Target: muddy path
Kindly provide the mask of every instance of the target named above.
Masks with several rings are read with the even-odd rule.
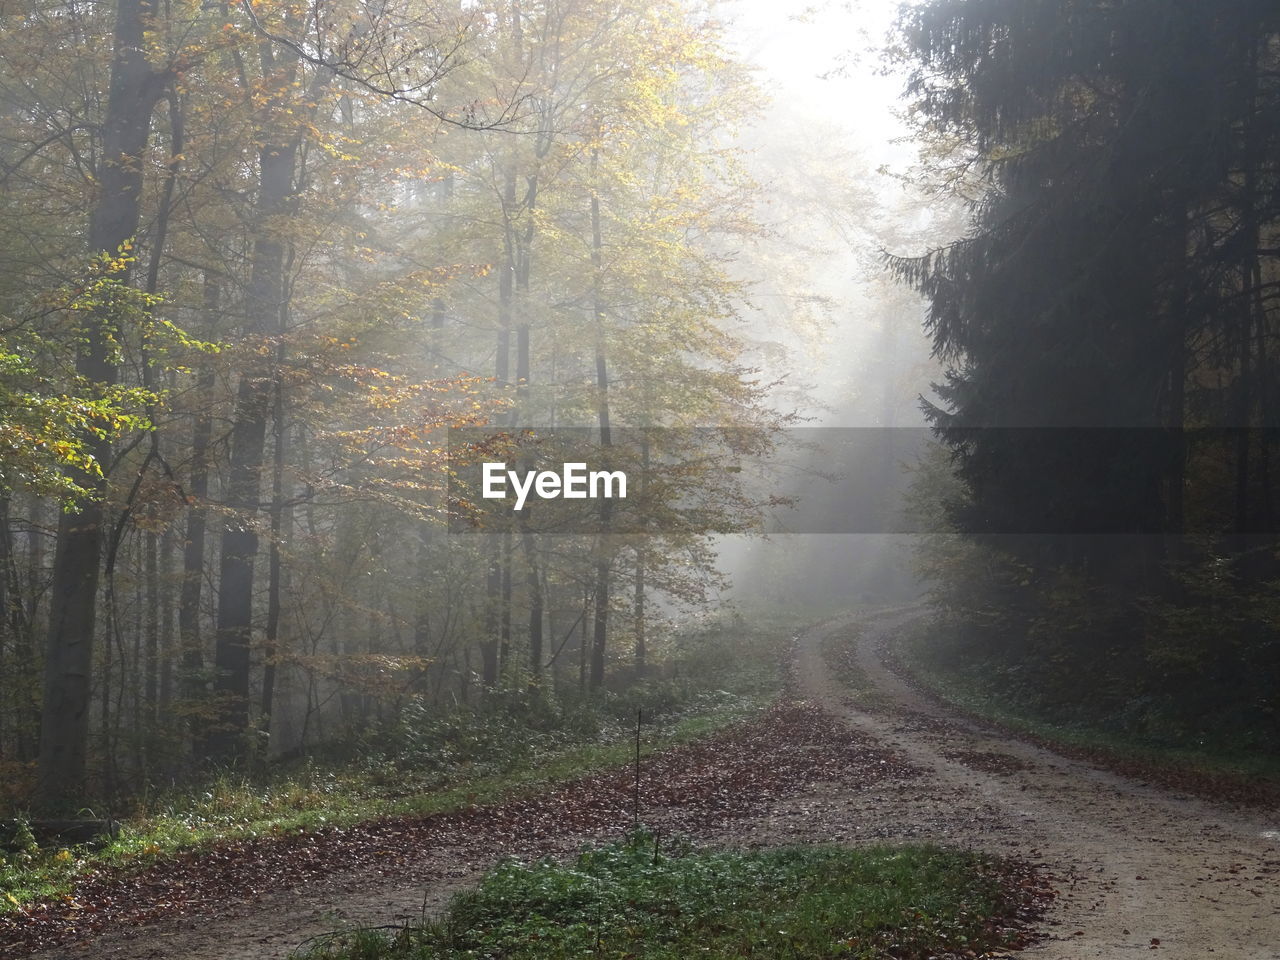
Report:
[[[1280,842],[1275,821],[1137,784],[959,719],[915,692],[882,663],[882,647],[912,614],[894,614],[860,623],[836,620],[804,632],[795,643],[793,687],[798,703],[783,704],[761,720],[718,734],[709,741],[646,756],[643,766],[641,818],[665,834],[685,833],[707,842],[749,847],[810,842],[934,841],[971,846],[1044,864],[1061,892],[1050,917],[1049,938],[1022,955],[1038,958],[1110,958],[1157,950],[1156,956],[1280,959]],[[396,925],[433,912],[502,855],[566,854],[585,843],[616,837],[631,824],[633,797],[630,770],[595,775],[511,803],[420,820],[396,820],[307,839],[307,847],[250,849],[205,885],[199,855],[150,873],[132,887],[111,891],[94,911],[114,911],[105,922],[67,912],[39,917],[45,949],[17,942],[21,927],[0,925],[0,958],[139,960],[283,960],[303,941],[346,925]],[[823,645],[843,643],[875,693],[853,701],[824,658]],[[267,868],[272,856],[289,865],[286,877]]]
[[[1232,808],[1125,779],[1086,763],[1066,758],[959,717],[912,688],[884,663],[896,630],[911,618],[909,613],[854,626],[842,621],[815,628],[800,638],[795,667],[799,689],[859,731],[928,772],[925,777],[887,800],[904,820],[917,824],[923,837],[1043,860],[1059,879],[1061,894],[1052,911],[1049,939],[1023,953],[1035,958],[1113,958],[1143,954],[1180,958],[1229,957],[1239,960],[1280,959],[1280,818],[1273,812]],[[824,643],[837,650],[844,646],[870,694],[850,698],[823,655]]]

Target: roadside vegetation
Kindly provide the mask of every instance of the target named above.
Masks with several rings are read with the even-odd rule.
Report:
[[[891,652],[905,672],[934,695],[965,712],[1025,736],[1061,752],[1080,756],[1121,772],[1209,796],[1251,803],[1273,803],[1280,795],[1280,760],[1273,751],[1259,749],[1250,737],[1170,723],[1159,723],[1149,701],[1106,701],[1102,691],[1077,683],[1074,697],[1046,698],[1039,683],[1023,676],[1018,664],[976,655],[973,645],[938,623],[923,619],[904,627]]]
[[[906,11],[901,35],[920,132],[947,160],[928,173],[940,192],[963,196],[971,213],[963,235],[918,257],[891,259],[891,269],[928,299],[928,332],[946,371],[922,405],[939,445],[917,465],[911,511],[918,530],[917,569],[945,620],[931,675],[958,674],[950,689],[977,708],[1066,737],[1238,773],[1273,773],[1280,728],[1280,591],[1276,401],[1280,247],[1271,241],[1280,226],[1280,86],[1275,83],[1280,25],[1273,4],[1054,3],[1030,9],[1018,0],[927,0]],[[1080,96],[1082,49],[1090,49],[1087,87],[1106,96]],[[1163,33],[1157,53],[1146,34],[1154,13]]]
[[[496,695],[449,711],[433,710],[413,700],[395,719],[260,776],[230,769],[205,780],[140,791],[127,811],[110,811],[122,823],[119,837],[100,845],[40,846],[22,818],[0,837],[0,914],[23,910],[27,904],[63,895],[77,878],[96,872],[139,870],[182,851],[227,841],[287,835],[397,815],[428,815],[531,793],[585,774],[626,764],[633,755],[638,711],[646,750],[690,742],[759,712],[775,699],[780,689],[789,624],[779,620],[729,618],[705,621],[672,637],[667,663],[649,679],[591,696],[563,690],[556,699],[535,691]]]
[[[683,843],[663,843],[653,834],[639,829],[622,842],[584,851],[572,862],[504,863],[488,873],[477,888],[457,896],[440,918],[395,931],[352,931],[313,946],[305,960],[449,960],[466,957],[538,958],[615,957],[678,960],[694,956],[716,958],[925,958],[947,953],[974,956],[1026,942],[1016,918],[1032,907],[1034,883],[1009,883],[1008,867],[981,856],[928,846],[860,848],[810,847],[751,852],[697,850]]]

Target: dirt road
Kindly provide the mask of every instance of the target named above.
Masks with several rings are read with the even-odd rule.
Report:
[[[1127,780],[971,724],[920,696],[882,664],[880,649],[911,615],[901,614],[870,620],[857,630],[839,620],[806,631],[796,642],[794,692],[826,710],[792,710],[784,734],[775,718],[747,738],[663,753],[646,762],[644,819],[664,830],[692,833],[707,841],[754,847],[799,842],[929,840],[970,846],[1044,863],[1062,891],[1050,918],[1049,939],[1024,953],[1035,960],[1154,956],[1280,960],[1280,821],[1213,805]],[[531,852],[557,852],[615,833],[631,814],[626,792],[605,777],[571,785],[527,802],[517,820],[472,818],[442,832],[392,824],[377,842],[414,848],[382,869],[316,869],[305,882],[276,890],[249,889],[208,903],[190,895],[179,910],[157,910],[156,922],[135,918],[34,956],[47,960],[281,960],[300,942],[346,923],[369,925],[402,922],[434,909],[496,858],[496,848],[518,853],[509,824],[545,817],[544,840]],[[823,655],[823,645],[848,637],[851,657],[873,687],[873,696],[852,702]],[[760,778],[760,769],[773,766],[786,775]]]
[[[824,660],[822,646],[829,636],[848,632],[848,624],[836,623],[812,630],[801,639],[795,670],[800,689],[851,725],[929,772],[926,778],[890,800],[903,820],[918,826],[920,836],[1044,860],[1061,879],[1063,894],[1054,908],[1049,940],[1023,954],[1035,958],[1120,958],[1158,950],[1157,956],[1184,958],[1229,957],[1235,960],[1280,959],[1280,817],[1214,805],[1127,780],[960,719],[912,689],[883,663],[883,649],[906,616],[871,623],[850,635],[854,660],[876,692],[869,708],[852,703]]]

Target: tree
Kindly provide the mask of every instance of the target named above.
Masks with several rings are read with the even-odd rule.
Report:
[[[653,594],[697,604],[717,578],[709,538],[727,522],[749,526],[760,503],[721,468],[780,425],[736,328],[747,285],[731,276],[727,247],[752,232],[752,189],[724,141],[730,124],[756,101],[742,73],[718,46],[718,26],[693,4],[538,3],[313,3],[154,8],[31,10],[24,25],[0,32],[0,159],[9,271],[0,283],[13,322],[3,332],[3,431],[20,449],[0,455],[1,664],[0,751],[34,752],[32,670],[48,669],[48,797],[72,804],[120,796],[158,776],[192,775],[207,761],[239,765],[385,723],[414,698],[441,711],[459,703],[552,698],[571,653],[578,653],[582,686],[626,681],[620,661],[663,656]],[[559,534],[539,511],[494,554],[483,541],[435,535],[448,515],[445,435],[451,426],[523,424],[597,432],[606,421],[626,459],[635,429],[651,427],[652,488],[617,515],[614,534]],[[69,504],[55,564],[42,551],[40,504]],[[27,641],[43,627],[40,597],[59,596],[50,657]],[[682,519],[660,505],[663,489],[704,496],[702,514]],[[94,41],[106,27],[121,32],[115,83]],[[91,167],[110,133],[119,162]],[[82,372],[62,361],[83,347]]]
[[[38,801],[46,810],[76,804],[85,790],[97,591],[103,536],[102,494],[111,458],[110,435],[104,432],[85,441],[95,465],[76,479],[93,495],[60,517],[52,587],[59,601],[51,617],[45,664]],[[146,56],[145,31],[155,12],[151,0],[117,0],[110,87],[103,119],[102,148],[98,171],[99,192],[89,220],[88,250],[110,258],[126,253],[138,230],[143,182],[142,157],[147,145],[152,112],[162,93],[168,75],[154,68]],[[75,362],[77,373],[91,383],[109,388],[116,383],[116,327],[121,319],[104,306],[85,319],[84,344]],[[128,265],[123,266],[121,280],[128,283]]]
[[[1194,3],[968,4],[940,0],[914,6],[903,20],[903,40],[917,67],[911,89],[938,142],[946,140],[964,178],[981,186],[969,237],[922,257],[891,262],[897,274],[926,293],[936,353],[952,365],[930,417],[953,452],[966,493],[951,514],[960,532],[980,534],[1007,575],[989,594],[1006,616],[988,642],[1015,660],[1114,663],[1112,696],[1124,698],[1137,678],[1159,675],[1145,666],[1150,604],[1181,606],[1191,570],[1226,551],[1240,574],[1259,582],[1274,574],[1272,503],[1273,408],[1267,387],[1274,351],[1273,250],[1264,239],[1278,220],[1275,40],[1280,23],[1275,7],[1245,0],[1209,6]],[[1257,670],[1271,644],[1263,642],[1229,669],[1241,679]],[[1172,716],[1180,683],[1148,682]],[[960,573],[943,579],[954,587],[973,579]]]

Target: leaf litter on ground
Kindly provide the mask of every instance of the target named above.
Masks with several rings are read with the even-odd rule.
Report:
[[[537,856],[562,848],[567,841],[600,838],[632,827],[636,811],[634,771],[628,766],[575,779],[535,794],[425,815],[404,815],[278,835],[214,843],[138,867],[105,867],[79,878],[68,894],[33,904],[0,918],[0,958],[86,939],[110,927],[139,926],[170,917],[209,914],[230,903],[247,903],[336,874],[366,872],[378,878],[411,868],[425,852],[447,848],[484,862],[507,856]],[[872,740],[853,732],[816,706],[783,700],[756,718],[733,725],[696,742],[642,756],[639,811],[646,820],[666,831],[698,836],[768,809],[781,798],[803,795],[824,784],[863,789],[893,777],[912,777],[919,771]]]

